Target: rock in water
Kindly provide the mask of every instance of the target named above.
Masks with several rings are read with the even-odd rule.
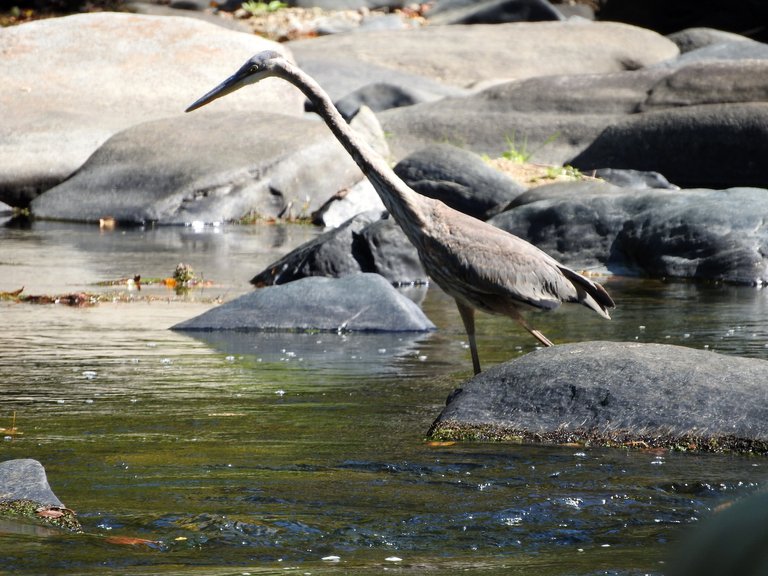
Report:
[[[450,396],[447,405],[430,429],[429,435],[435,439],[510,440],[593,443],[599,445],[626,445],[657,446],[690,450],[768,453],[768,406],[765,383],[768,361],[725,356],[716,353],[669,345],[608,342],[587,342],[557,346],[536,351],[477,375]]]
[[[0,462],[0,500],[29,500],[37,502],[43,505],[64,506],[52,490],[48,483],[45,470],[41,463],[33,459],[15,459]]]
[[[315,330],[323,331],[422,332],[434,330],[435,327],[416,304],[401,294],[379,274],[354,274],[343,278],[309,277],[282,285],[263,288],[243,296],[176,325],[171,329],[181,331],[215,330],[270,331],[292,331]]]

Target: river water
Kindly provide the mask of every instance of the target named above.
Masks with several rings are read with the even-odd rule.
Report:
[[[20,434],[0,442],[0,459],[35,458],[45,465],[53,490],[81,519],[86,535],[43,534],[34,530],[0,529],[0,574],[307,574],[456,573],[561,575],[662,574],[676,541],[719,505],[752,492],[766,483],[766,461],[756,457],[504,444],[431,444],[423,436],[449,394],[472,374],[461,322],[452,302],[435,287],[416,295],[439,331],[428,335],[236,334],[195,337],[167,329],[249,289],[248,279],[282,254],[317,233],[308,226],[269,226],[100,230],[96,227],[48,223],[0,226],[0,292],[23,288],[25,294],[61,294],[83,291],[113,295],[115,300],[88,307],[0,303],[0,427],[10,427],[14,413]],[[535,324],[555,342],[602,339],[668,343],[768,359],[768,293],[755,288],[611,278],[604,282],[619,305],[611,322],[576,307],[534,317]],[[478,325],[480,357],[487,367],[533,350],[535,341],[508,319],[480,316]],[[169,276],[179,261],[192,265],[206,285],[179,296],[165,286],[145,286],[141,292],[96,283],[141,274],[144,278]]]

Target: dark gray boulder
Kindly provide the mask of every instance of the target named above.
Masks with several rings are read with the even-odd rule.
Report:
[[[768,532],[764,529],[768,522],[768,491],[763,487],[749,487],[750,495],[737,497],[732,496],[712,510],[683,535],[665,571],[670,576],[719,576],[723,575],[756,576],[763,576],[768,573]]]
[[[340,190],[352,186],[364,177],[352,159],[322,122],[263,112],[232,112],[202,111],[138,125],[113,136],[69,179],[34,200],[30,208],[35,217],[81,221],[97,221],[105,217],[132,223],[186,224],[192,222],[223,222],[248,218],[307,217]]]
[[[0,501],[29,500],[44,505],[63,507],[64,505],[53,492],[48,482],[45,470],[41,463],[33,459],[15,459],[0,462]]]
[[[497,24],[509,22],[538,21],[557,21],[565,19],[563,15],[546,0],[483,0],[479,1],[471,0],[444,0],[437,3],[435,7],[427,12],[427,17],[431,24]]]
[[[709,27],[744,34],[761,41],[768,41],[768,27],[765,23],[768,19],[768,6],[760,0],[750,0],[736,3],[716,0],[703,2],[699,0],[604,0],[599,3],[598,17],[607,20],[626,22],[666,34],[693,27]]]
[[[537,350],[513,361],[496,366],[474,377],[448,397],[447,404],[430,429],[429,436],[440,439],[518,439],[548,442],[582,442],[599,445],[634,445],[692,450],[751,452],[768,455],[768,404],[765,391],[765,377],[768,363],[762,360],[724,356],[712,352],[667,345],[611,342],[585,342]]]
[[[763,217],[768,211],[768,190],[755,188],[667,190],[658,189],[632,190],[618,188],[607,183],[584,181],[548,185],[533,189],[516,198],[511,208],[488,221],[527,240],[570,267],[608,269],[616,273],[660,277],[679,277],[757,285],[768,282],[768,230],[763,224]]]
[[[361,87],[335,102],[335,106],[346,120],[350,121],[357,113],[361,106],[366,106],[375,112],[380,112],[388,109],[414,105],[421,102],[433,100],[429,95],[425,95],[412,87],[388,82],[377,82]]]
[[[658,80],[648,91],[647,96],[637,108],[638,113],[668,108],[676,108],[697,105],[755,102],[760,103],[768,102],[768,87],[763,79],[768,73],[768,60],[748,60],[723,60],[700,62],[694,62],[685,66],[672,69]]]
[[[768,155],[768,102],[757,103],[704,105],[665,109],[631,116],[608,127],[583,151],[567,162],[583,172],[606,167],[660,172],[681,187],[763,186],[768,180],[768,165],[763,161]]]
[[[388,141],[395,156],[402,157],[433,144],[449,143],[476,153],[499,156],[514,146],[534,162],[562,165],[588,147],[606,127],[620,121],[627,115],[637,113],[654,87],[669,74],[669,70],[640,70],[599,74],[574,74],[534,77],[495,85],[470,96],[452,97],[439,101],[385,111],[378,116],[386,132],[391,135]]]
[[[255,276],[250,282],[257,286],[267,286],[286,283],[309,276],[322,276],[339,277],[360,272],[380,273],[392,284],[424,283],[427,277],[422,267],[415,248],[410,243],[392,217],[382,217],[382,211],[373,211],[359,214],[341,225],[296,248]]]
[[[365,104],[371,107],[390,107],[393,102],[405,103],[408,98],[420,102],[438,100],[448,96],[457,96],[466,95],[470,91],[399,69],[343,57],[338,54],[326,54],[316,49],[311,42],[289,42],[294,48],[298,64],[315,79],[340,107],[348,118],[353,117],[360,105]]]
[[[3,56],[0,60],[0,101],[4,104],[0,125],[0,200],[17,207],[26,207],[34,197],[64,180],[85,162],[91,154],[113,134],[139,123],[179,114],[196,98],[212,88],[253,53],[267,48],[289,53],[285,47],[253,35],[235,32],[191,18],[149,16],[121,13],[100,12],[39,20],[0,29]],[[303,95],[286,83],[275,85],[263,85],[234,94],[211,105],[212,109],[223,111],[247,111],[256,108],[299,116],[303,111]]]
[[[394,168],[395,173],[413,189],[423,195],[440,200],[455,209],[485,221],[499,211],[526,189],[511,178],[490,166],[474,153],[449,145],[445,144],[432,146],[417,151],[400,161]]]
[[[340,278],[311,277],[284,284],[259,289],[210,310],[196,317],[173,326],[174,331],[229,330],[252,331],[283,331],[382,332],[422,332],[434,330],[434,326],[415,303],[401,294],[379,274],[354,274]]]
[[[700,27],[694,28],[687,28],[667,35],[667,38],[674,42],[680,50],[681,54],[715,44],[744,40],[748,38],[732,32],[727,32],[716,28]]]
[[[373,9],[382,8],[396,8],[401,7],[405,4],[405,0],[288,0],[287,5],[308,8],[319,7],[326,10],[353,10],[363,8]]]

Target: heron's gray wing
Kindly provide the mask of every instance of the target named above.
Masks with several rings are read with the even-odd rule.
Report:
[[[500,304],[509,299],[543,308],[555,308],[563,301],[575,301],[578,297],[576,287],[562,274],[558,262],[531,244],[498,228],[468,216],[457,217],[452,210],[449,218],[439,218],[441,224],[434,229],[440,230],[440,237],[429,243],[434,250],[442,252],[440,260],[444,269],[435,274],[428,264],[427,271],[435,277],[435,281],[450,293],[454,292],[483,299],[487,308],[498,299]],[[453,290],[447,288],[444,283],[453,283]]]

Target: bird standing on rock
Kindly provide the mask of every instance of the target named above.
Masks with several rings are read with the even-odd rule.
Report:
[[[531,327],[521,314],[521,308],[555,309],[563,302],[578,303],[588,307],[607,319],[614,302],[602,286],[566,267],[530,243],[505,231],[449,207],[443,202],[420,195],[405,184],[394,172],[383,158],[372,150],[349,126],[337,110],[327,93],[308,75],[278,52],[264,51],[252,57],[233,75],[188,107],[188,113],[240,88],[272,76],[281,78],[295,85],[309,98],[314,108],[370,181],[388,210],[417,250],[426,272],[444,291],[455,299],[468,336],[475,375],[481,371],[475,336],[474,310],[478,309],[491,314],[502,314],[515,319],[544,346],[553,345],[541,332]]]

